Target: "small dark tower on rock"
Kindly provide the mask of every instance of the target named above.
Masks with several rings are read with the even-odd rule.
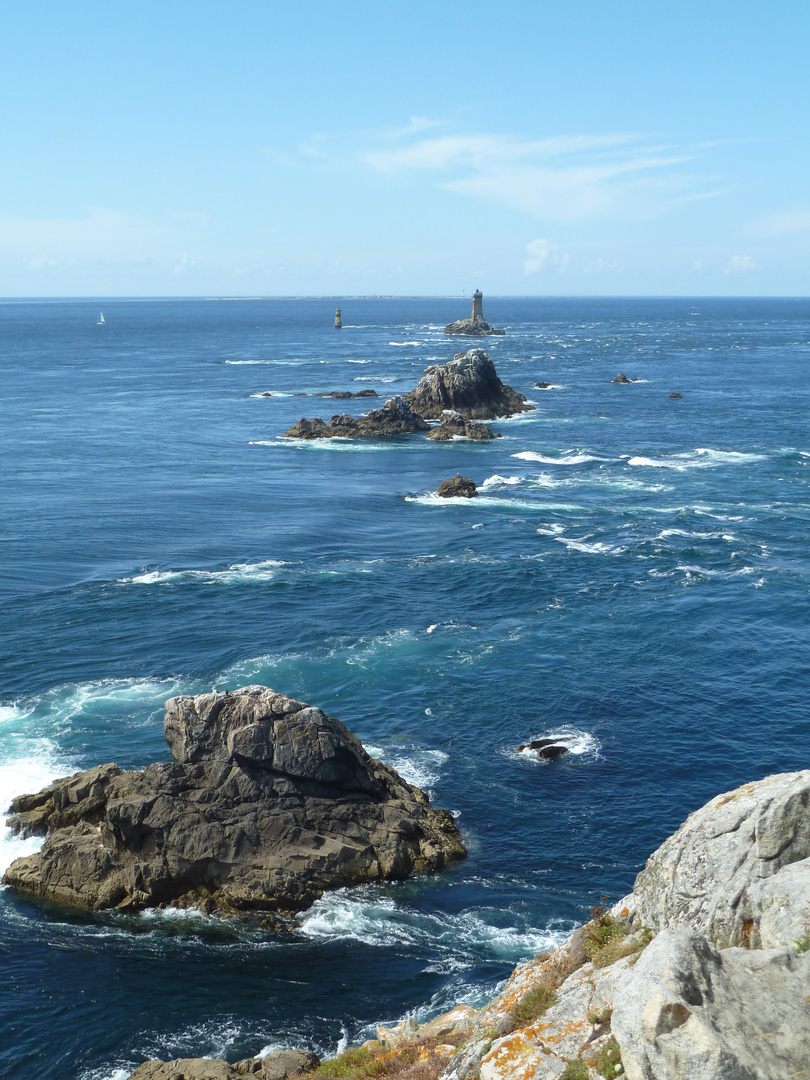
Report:
[[[482,310],[482,293],[477,288],[472,297],[472,313],[470,317],[449,324],[445,327],[444,334],[451,334],[472,336],[493,335],[504,335],[503,330],[493,328],[484,320]]]
[[[334,324],[335,329],[342,329],[341,310],[339,306],[336,309]]]

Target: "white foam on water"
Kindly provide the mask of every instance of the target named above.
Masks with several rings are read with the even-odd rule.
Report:
[[[531,736],[526,742],[550,739],[557,743],[566,747],[570,756],[581,757],[587,756],[594,759],[599,757],[601,743],[593,734],[570,725],[563,725]],[[538,751],[527,748],[521,751],[514,750],[505,752],[507,757],[514,757],[547,764],[551,759],[546,759],[539,757]]]
[[[272,440],[250,440],[248,445],[278,448],[283,447],[313,451],[365,452],[384,452],[394,447],[379,442],[370,438],[355,438],[333,437],[310,439],[303,439],[281,436],[277,436]],[[395,448],[400,449],[408,443],[397,443]]]
[[[420,346],[422,342],[415,340],[411,340],[402,342],[390,341],[388,344],[391,346],[405,347],[406,346]]]
[[[442,769],[448,760],[448,754],[440,750],[417,747],[390,747],[384,748],[367,746],[366,750],[373,757],[383,761],[395,769],[406,782],[431,793],[432,788],[441,780]]]
[[[150,571],[128,578],[120,579],[117,584],[151,585],[184,582],[227,585],[251,582],[267,582],[275,579],[279,568],[285,565],[285,561],[269,559],[254,563],[242,563],[234,564],[221,571],[186,570],[172,571]]]
[[[684,471],[691,468],[702,468],[713,467],[725,464],[742,464],[765,460],[766,455],[755,453],[746,453],[721,451],[708,448],[698,448],[693,451],[676,454],[668,457],[654,458],[642,456],[630,456],[627,461],[627,465],[639,467],[670,468],[679,471]]]
[[[390,383],[400,381],[404,381],[400,376],[390,375],[386,375],[384,376],[368,376],[354,377],[352,381],[361,382],[369,382]],[[366,363],[370,361],[359,361],[358,362]]]
[[[538,534],[543,535],[557,536],[565,531],[565,526],[556,523],[552,523],[547,525],[539,527],[535,530]]]
[[[609,458],[592,454],[582,451],[562,451],[560,455],[552,457],[531,451],[524,451],[511,456],[524,460],[546,464],[561,465],[574,465],[594,461],[612,461],[617,459]]]
[[[516,476],[505,477],[497,474],[486,479],[480,486],[480,490],[484,490],[508,485],[511,486],[517,485],[523,482],[523,478]]]
[[[464,911],[454,914],[418,911],[399,904],[388,895],[375,895],[372,886],[350,891],[340,890],[327,894],[301,917],[298,930],[306,937],[330,940],[352,940],[379,947],[398,945],[424,948],[431,956],[432,963],[441,963],[444,970],[461,970],[479,964],[482,950],[494,958],[522,959],[558,943],[560,934],[547,928],[497,925],[486,918],[487,910]]]
[[[35,793],[46,787],[55,780],[76,771],[67,758],[61,756],[54,741],[46,738],[21,737],[3,743],[3,759],[0,763],[0,877],[15,859],[32,854],[40,849],[45,838],[41,836],[22,837],[11,833],[5,814],[13,799],[21,795]]]
[[[286,398],[296,396],[291,392],[274,391],[270,392],[257,392],[249,394],[249,398],[257,398],[261,399],[276,398]]]
[[[599,554],[620,555],[626,551],[627,547],[622,545],[612,544],[602,541],[598,541],[591,543],[587,543],[583,541],[557,536],[555,540],[564,545],[570,550],[575,550],[583,553],[594,554]]]
[[[476,512],[483,508],[536,511],[561,510],[582,510],[582,506],[571,504],[559,504],[535,503],[511,499],[500,499],[489,496],[478,495],[474,500]],[[419,496],[404,496],[404,501],[430,507],[470,505],[472,500],[464,497],[453,497],[447,498],[439,496],[435,492]]]

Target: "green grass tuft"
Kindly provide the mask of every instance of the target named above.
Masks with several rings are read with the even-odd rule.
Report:
[[[523,1028],[530,1025],[547,1011],[556,1002],[556,994],[543,984],[529,990],[516,1004],[512,1010],[512,1019],[516,1028]]]

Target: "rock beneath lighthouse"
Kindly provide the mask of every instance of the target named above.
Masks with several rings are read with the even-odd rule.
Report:
[[[450,335],[480,336],[493,335],[504,335],[505,331],[501,329],[494,329],[484,320],[482,312],[482,293],[477,289],[473,295],[472,313],[470,317],[450,323],[444,328],[444,333]]]

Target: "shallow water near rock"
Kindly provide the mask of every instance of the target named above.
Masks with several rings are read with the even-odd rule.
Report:
[[[461,345],[442,331],[460,307],[457,300],[342,300],[343,330],[333,330],[334,300],[103,301],[107,325],[96,327],[98,301],[0,303],[5,397],[0,732],[0,800],[37,789],[54,777],[111,760],[132,769],[166,758],[161,705],[167,697],[261,683],[320,707],[346,724],[371,750],[457,815],[471,856],[438,877],[329,895],[304,914],[290,937],[269,934],[258,925],[185,912],[89,916],[1,892],[0,1076],[28,1077],[33,1067],[66,1080],[112,1080],[149,1057],[212,1055],[236,1060],[275,1045],[308,1045],[322,1052],[415,1009],[420,1019],[461,1000],[482,1001],[521,960],[559,938],[597,902],[626,893],[647,856],[694,808],[747,780],[807,767],[808,598],[810,302],[794,300],[523,300],[487,298],[487,317],[507,334],[484,342],[502,380],[536,404],[535,412],[489,425],[504,437],[493,442],[401,440],[306,445],[277,438],[302,415],[332,416],[336,402],[297,394],[375,388],[382,396],[411,390],[427,365],[448,361]],[[516,752],[523,742],[566,734],[576,751],[550,762]],[[431,493],[455,472],[473,478],[482,494],[472,500],[441,500]],[[4,835],[2,866],[38,842]],[[617,370],[641,382],[612,385]]]

